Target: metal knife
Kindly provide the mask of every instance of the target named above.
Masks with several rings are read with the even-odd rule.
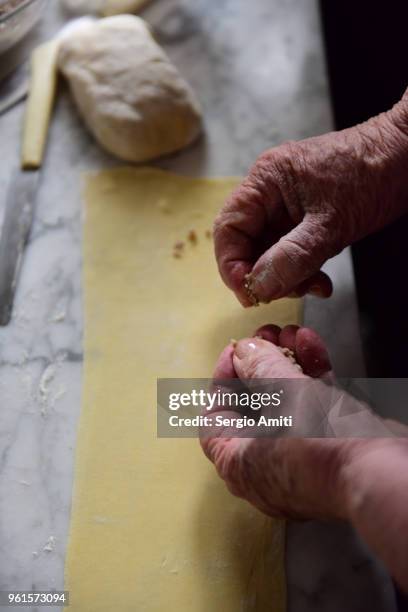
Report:
[[[28,81],[24,80],[12,93],[5,97],[1,99],[0,104],[0,115],[2,115],[9,111],[12,108],[24,100],[28,93]]]
[[[13,176],[6,199],[4,218],[0,241],[0,326],[8,325],[11,318],[14,299],[23,260],[24,250],[29,238],[33,217],[41,166],[44,154],[49,124],[56,91],[57,71],[57,41],[53,40],[40,46],[34,50],[31,60],[30,88],[26,108],[23,135],[21,167]]]
[[[7,198],[2,233],[0,241],[0,325],[4,326],[8,324],[11,318],[13,301],[23,257],[24,249],[28,239],[32,222],[39,175],[39,171],[24,172],[19,170],[14,177]]]

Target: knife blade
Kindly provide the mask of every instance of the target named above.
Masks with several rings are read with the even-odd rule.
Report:
[[[7,196],[3,225],[0,241],[0,325],[5,326],[10,322],[14,297],[22,263],[23,255],[29,236],[34,213],[34,209],[40,172],[36,170],[30,171],[18,170],[13,177]]]
[[[49,124],[56,91],[58,40],[53,39],[34,50],[31,60],[31,70],[29,94],[25,114],[21,159],[21,169],[14,175],[7,195],[3,226],[0,238],[0,326],[5,326],[10,322],[15,294],[23,259],[24,250],[28,240],[32,223],[39,179],[46,143]]]
[[[0,104],[0,115],[4,114],[25,99],[28,93],[28,82],[24,81],[23,83],[10,94],[1,99]]]

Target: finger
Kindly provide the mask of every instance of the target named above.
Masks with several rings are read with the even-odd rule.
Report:
[[[242,431],[237,432],[235,428],[228,428],[224,425],[219,425],[212,419],[211,424],[200,427],[199,433],[201,446],[205,454],[210,461],[214,462],[219,473],[223,477],[235,448],[238,443],[233,439],[242,436]],[[231,343],[223,350],[218,359],[213,375],[214,379],[211,390],[219,389],[218,381],[232,379],[236,380],[237,376],[232,359],[234,348]],[[229,419],[240,416],[239,412],[236,412],[231,408],[227,410],[224,407],[215,405],[211,411],[205,411],[205,415],[213,419],[214,415],[225,417]]]
[[[216,379],[227,379],[238,378],[234,368],[233,363],[233,358],[234,348],[232,344],[229,344],[222,352],[219,357],[214,371],[213,378]]]
[[[235,392],[239,389],[237,382],[239,383],[238,378],[233,363],[234,346],[230,344],[223,350],[218,359],[210,386],[210,391],[214,393],[218,391]],[[209,415],[215,413],[230,412],[234,412],[234,407],[230,405],[227,409],[222,405],[215,404],[211,409],[212,410],[205,409],[204,414]],[[201,438],[211,435],[221,435],[219,430],[217,428],[209,427],[201,429],[200,433]]]
[[[245,306],[251,306],[253,303],[249,298],[244,288],[245,276],[251,272],[254,263],[259,256],[257,251],[259,239],[268,223],[268,219],[273,213],[280,200],[280,193],[277,187],[269,186],[267,195],[261,184],[261,179],[253,172],[229,198],[217,218],[214,225],[214,239],[215,253],[221,277],[227,286],[235,292],[241,303]]]
[[[333,292],[333,286],[330,277],[322,271],[320,271],[315,274],[304,281],[294,288],[289,297],[302,297],[308,294],[322,298],[327,298],[331,296]]]
[[[289,349],[295,353],[296,347],[296,335],[300,327],[296,325],[288,325],[284,327],[279,336],[279,340],[278,342],[279,346]]]
[[[221,425],[211,425],[213,426],[200,428],[200,443],[203,451],[209,460],[213,462],[216,466],[217,470],[221,477],[225,479],[228,466],[234,457],[234,453],[239,449],[241,444],[245,443],[242,432],[232,431],[230,436],[225,426]],[[235,413],[228,413],[229,418]],[[235,416],[239,417],[238,412]],[[224,416],[222,412],[220,415]]]
[[[255,337],[259,337],[276,345],[278,345],[279,341],[279,336],[281,329],[278,325],[268,324],[258,328],[254,334]]]
[[[295,356],[298,362],[303,369],[304,373],[315,378],[320,377],[331,370],[332,368],[328,352],[323,341],[318,334],[311,329],[307,328],[300,328],[296,334]]]
[[[308,280],[308,284],[306,292],[307,293],[317,297],[324,298],[328,298],[332,295],[333,291],[333,284],[329,276],[324,272],[320,270]]]
[[[240,340],[236,345],[233,357],[233,362],[235,370],[241,380],[260,379],[287,378],[303,378],[305,377],[296,365],[284,356],[279,348],[270,342],[256,338]]]
[[[325,261],[331,256],[329,247],[330,241],[325,227],[318,224],[310,217],[306,216],[302,222],[290,232],[282,238],[262,255],[255,264],[250,276],[250,288],[253,294],[262,302],[268,303],[272,300],[286,296],[307,279],[314,276],[318,272]]]

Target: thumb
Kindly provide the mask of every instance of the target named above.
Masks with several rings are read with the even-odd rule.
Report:
[[[300,224],[282,238],[262,255],[255,264],[248,280],[248,287],[252,294],[261,302],[266,302],[286,296],[292,292],[304,281],[315,275],[326,260],[336,254],[336,249],[333,245],[333,238],[330,234],[328,228],[314,217],[306,216]]]
[[[236,372],[240,379],[248,381],[252,379],[297,378],[305,378],[305,376],[296,364],[291,362],[282,352],[280,348],[268,341],[258,338],[250,338],[239,341],[236,346],[233,357],[233,364]]]

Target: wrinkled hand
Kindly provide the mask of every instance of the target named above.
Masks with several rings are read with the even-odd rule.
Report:
[[[291,294],[301,296],[308,292],[327,298],[332,292],[331,280],[320,269],[324,262],[355,241],[389,223],[407,210],[408,182],[406,178],[406,169],[408,161],[408,100],[404,99],[390,111],[354,128],[298,142],[289,142],[265,152],[259,158],[242,184],[231,196],[216,219],[214,230],[216,256],[221,275],[226,285],[234,291],[243,305],[248,306],[256,300],[266,302]],[[243,287],[249,280],[249,291]]]
[[[225,437],[205,431],[201,439],[203,449],[232,493],[245,499],[267,515],[297,518],[315,518],[349,520],[375,552],[380,556],[402,587],[408,590],[408,516],[406,509],[408,502],[408,441],[402,438],[342,439]],[[239,378],[247,381],[253,379],[323,376],[329,379],[330,364],[327,352],[321,340],[312,330],[290,326],[281,330],[276,326],[266,326],[255,332],[257,337],[242,340],[234,347],[228,345],[219,358],[214,375],[215,379]],[[303,374],[283,355],[276,345],[294,350],[297,362],[303,367]]]
[[[215,464],[218,471],[232,492],[246,499],[268,515],[313,516],[317,514],[332,514],[332,509],[321,507],[327,502],[331,503],[330,496],[316,495],[320,488],[331,487],[329,465],[333,450],[332,440],[312,441],[297,439],[272,439],[233,437],[223,437],[218,430],[215,438],[214,431],[207,431],[201,435],[201,443],[206,454]],[[328,354],[320,338],[312,330],[291,325],[283,329],[270,324],[257,330],[256,337],[239,341],[235,348],[229,344],[220,355],[214,374],[214,379],[223,380],[238,378],[245,381],[261,379],[286,378],[306,379],[307,375],[322,376],[331,370]],[[288,348],[294,352],[297,363],[302,367],[303,373],[281,353],[277,346]],[[311,452],[305,452],[306,446]]]

